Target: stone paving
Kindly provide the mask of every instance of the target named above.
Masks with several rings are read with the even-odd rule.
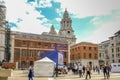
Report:
[[[62,74],[61,74],[57,77],[52,78],[54,77],[34,77],[34,80],[85,80],[85,76],[84,76],[81,78],[80,79],[78,75],[74,75],[72,72],[68,72],[70,73],[64,75]],[[102,71],[101,74],[97,75],[99,74],[96,72],[92,72],[92,76],[91,74],[92,78],[87,80],[120,80],[120,73],[110,73],[111,76],[110,79],[104,79]],[[18,73],[19,74],[15,74],[18,76],[9,77],[8,80],[28,80],[28,77],[26,75],[28,74],[25,74],[25,76],[21,75],[21,73]],[[20,74],[21,76],[18,75]],[[14,72],[16,73],[18,72]]]

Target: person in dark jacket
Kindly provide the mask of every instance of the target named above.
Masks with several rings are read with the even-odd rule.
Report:
[[[32,67],[30,65],[28,76],[29,80],[33,80],[34,75],[34,71]]]
[[[104,64],[103,69],[104,79],[106,79],[107,75],[107,68],[106,70],[107,66],[108,65]]]

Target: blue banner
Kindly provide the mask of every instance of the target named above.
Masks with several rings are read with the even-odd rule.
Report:
[[[63,53],[58,51],[59,50],[55,50],[53,51],[52,51],[41,53],[41,58],[47,57],[52,60],[56,63],[56,66],[59,66],[60,64],[60,66],[63,65],[64,65],[64,57]]]
[[[53,50],[55,51],[50,51],[42,53],[41,54],[41,58],[47,57],[52,60],[56,63],[56,66],[60,66],[58,65],[63,66],[64,64],[64,57],[63,53],[57,50]]]

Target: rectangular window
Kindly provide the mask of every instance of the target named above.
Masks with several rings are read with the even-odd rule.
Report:
[[[94,59],[97,59],[97,54],[94,54]]]
[[[34,56],[33,53],[34,55],[33,51],[30,51],[30,57],[33,57]]]
[[[95,48],[94,46],[94,50],[97,50],[96,46]]]
[[[114,54],[112,54],[112,58],[114,58]]]
[[[26,45],[26,41],[23,41],[22,44],[25,45]]]
[[[65,51],[64,54],[64,58],[67,58],[67,55]]]
[[[26,55],[26,51],[23,50],[22,52],[22,56],[25,57]]]
[[[114,49],[112,49],[112,54],[114,51]]]
[[[86,47],[84,45],[83,49],[86,50]]]
[[[86,59],[86,53],[84,53],[84,59]]]
[[[41,44],[41,42],[38,42],[38,46],[42,45]]]

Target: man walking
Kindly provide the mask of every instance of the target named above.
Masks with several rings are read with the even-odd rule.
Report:
[[[91,79],[91,73],[90,66],[88,64],[86,67],[86,80],[89,74],[89,79]]]
[[[78,68],[79,72],[79,76],[81,79],[82,75],[82,65],[80,64]]]

